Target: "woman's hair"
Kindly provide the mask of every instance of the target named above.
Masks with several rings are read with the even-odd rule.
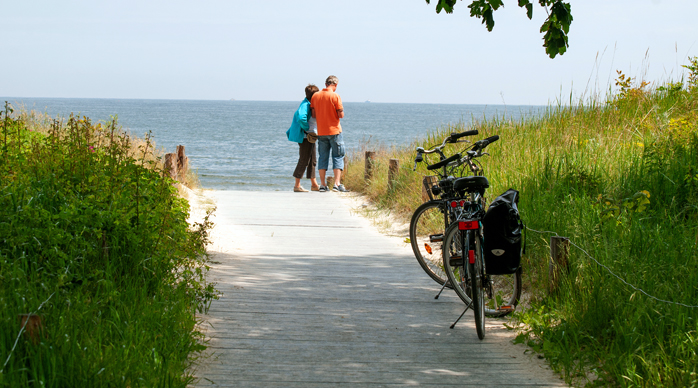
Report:
[[[306,98],[310,101],[312,97],[315,93],[319,91],[319,89],[316,85],[312,84],[309,84],[305,89]]]

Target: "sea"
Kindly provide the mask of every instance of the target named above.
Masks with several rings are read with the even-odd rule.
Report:
[[[115,116],[124,130],[140,137],[150,133],[157,147],[164,152],[175,152],[176,145],[184,145],[191,167],[198,172],[202,188],[222,190],[292,190],[294,180],[292,173],[298,159],[298,144],[287,140],[285,133],[300,102],[202,100],[110,99],[78,98],[32,98],[0,97],[1,102],[8,101],[14,108],[45,113],[51,117],[65,119],[72,114],[89,117],[93,122],[104,122]],[[363,102],[344,102],[345,116],[341,121],[347,153],[381,147],[406,146],[434,131],[444,128],[450,124],[467,124],[484,118],[516,121],[542,114],[547,110],[544,106],[386,103]]]

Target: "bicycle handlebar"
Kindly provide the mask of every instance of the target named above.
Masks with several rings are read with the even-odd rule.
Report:
[[[500,139],[498,135],[495,135],[490,137],[476,142],[473,148],[475,150],[481,150],[488,146],[490,144]]]
[[[417,163],[425,161],[424,160],[423,154],[430,154],[436,152],[438,152],[443,159],[444,156],[442,151],[448,143],[457,143],[461,137],[477,135],[480,132],[477,130],[471,130],[458,133],[452,133],[444,139],[441,145],[435,146],[428,150],[426,150],[422,147],[418,147],[413,170],[416,170]],[[445,166],[457,160],[461,159],[461,155],[458,153],[448,158],[442,160],[434,164],[427,166],[427,170],[434,170]],[[480,152],[491,143],[498,140],[499,136],[495,135],[485,139],[475,142],[471,150]],[[468,151],[468,156],[465,156],[468,160],[472,158],[471,151]],[[458,163],[461,164],[467,161],[463,160]]]
[[[431,149],[427,150],[419,146],[416,150],[419,154],[430,154],[435,152],[440,151],[449,143],[456,143],[459,138],[466,136],[478,135],[478,130],[472,130],[459,133],[453,133],[445,138],[441,145],[432,147]]]
[[[469,130],[471,131],[467,131],[460,133],[453,133],[445,140],[450,143],[454,143],[460,138],[466,136],[471,136],[479,134],[478,130]]]
[[[434,164],[430,165],[427,166],[427,170],[432,170],[440,168],[450,163],[455,160],[457,160],[461,158],[461,154],[457,153],[448,158]]]

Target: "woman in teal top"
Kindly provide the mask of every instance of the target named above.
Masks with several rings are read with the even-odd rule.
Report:
[[[309,119],[311,119],[310,102],[313,94],[320,90],[317,86],[310,84],[305,89],[306,98],[301,103],[299,107],[294,114],[293,120],[290,129],[286,132],[288,140],[299,143],[299,159],[293,175],[295,180],[294,192],[305,192],[309,191],[302,187],[300,183],[304,171],[306,171],[306,177],[311,180],[311,190],[318,191],[319,189],[315,176],[315,171],[317,163],[316,157],[315,134],[311,134],[310,139],[307,134],[309,129]]]

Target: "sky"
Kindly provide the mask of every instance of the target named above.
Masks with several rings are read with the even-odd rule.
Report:
[[[321,86],[329,74],[340,78],[337,91],[345,102],[364,102],[541,105],[575,102],[594,96],[605,97],[619,70],[636,79],[660,83],[681,78],[688,57],[698,56],[698,0],[570,0],[574,20],[570,28],[568,52],[551,60],[545,53],[539,29],[546,15],[545,9],[535,5],[533,21],[528,19],[515,0],[504,0],[504,7],[495,12],[495,29],[489,33],[479,19],[469,17],[468,0],[457,3],[453,14],[435,14],[435,0],[429,5],[423,0],[269,0],[262,2],[237,0],[161,1],[137,0],[104,1],[94,0],[0,0],[0,97],[111,98],[292,101],[302,100],[304,88],[309,82]]]

